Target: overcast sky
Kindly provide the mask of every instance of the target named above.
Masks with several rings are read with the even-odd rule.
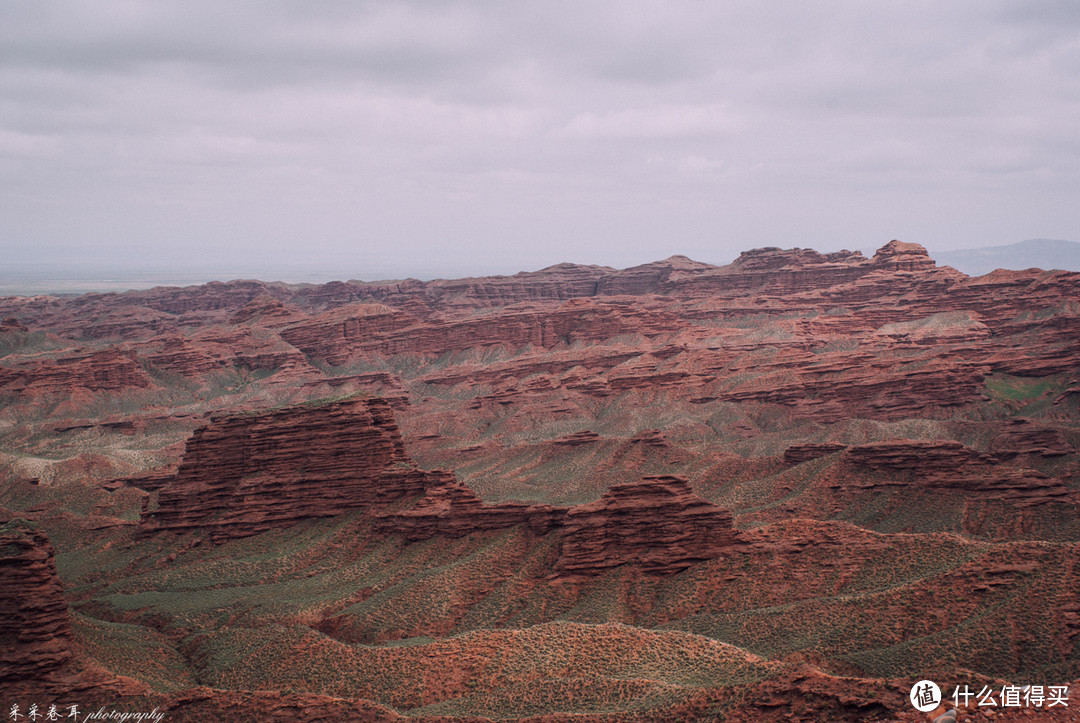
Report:
[[[1075,0],[888,0],[539,2],[422,0],[412,2],[35,0],[0,4],[0,251],[9,265],[36,262],[243,269],[316,268],[347,278],[531,270],[565,260],[623,267],[680,253],[719,264],[750,247],[873,248],[895,237],[941,250],[1003,244],[1036,237],[1080,239],[1080,3]]]

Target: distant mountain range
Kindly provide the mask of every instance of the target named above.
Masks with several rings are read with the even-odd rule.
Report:
[[[951,251],[930,251],[931,255],[939,265],[952,267],[971,276],[983,275],[999,268],[1012,269],[1042,268],[1080,271],[1080,243],[1065,240],[1043,239],[1032,239],[1008,245]]]

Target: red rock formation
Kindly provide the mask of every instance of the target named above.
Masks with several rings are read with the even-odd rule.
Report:
[[[1001,465],[993,455],[984,454],[953,441],[930,441],[892,440],[879,443],[850,447],[845,454],[850,462],[859,467],[901,474],[918,486],[951,490],[993,498],[1011,500],[1029,505],[1068,500],[1069,490],[1060,479],[1055,479],[1035,470]],[[875,480],[866,483],[870,486],[889,485],[889,481]]]
[[[9,317],[0,322],[0,335],[12,332],[28,332],[28,328],[24,325],[15,317]]]
[[[169,723],[205,723],[238,720],[257,720],[263,723],[295,723],[302,721],[313,723],[355,722],[360,723],[392,723],[415,720],[401,715],[388,707],[363,699],[341,698],[304,692],[271,690],[260,691],[224,690],[199,687],[173,694],[162,701],[161,712]],[[436,720],[425,716],[428,721]]]
[[[661,293],[681,298],[719,297],[730,298],[745,296],[751,293],[777,295],[802,293],[850,283],[880,267],[858,253],[844,252],[826,256],[810,249],[782,249],[770,247],[743,252],[731,265],[703,269],[691,274],[674,274],[656,290]]]
[[[54,359],[26,362],[10,367],[0,367],[0,392],[14,392],[26,394],[45,395],[53,394],[68,395],[76,387],[94,392],[123,390],[149,387],[151,383],[150,377],[134,359],[114,348],[104,350],[85,353]]]
[[[652,336],[679,328],[677,317],[669,312],[646,307],[629,299],[596,301],[584,299],[572,299],[553,309],[539,309],[527,306],[502,308],[484,315],[437,324],[418,322],[410,316],[386,307],[376,306],[376,310],[356,317],[356,306],[349,312],[336,311],[281,330],[282,338],[307,353],[339,365],[352,354],[371,353],[386,355],[405,353],[442,353],[493,345],[550,347],[580,341],[595,342],[625,334]]]
[[[643,430],[632,437],[628,440],[630,444],[657,449],[669,449],[671,445],[664,433],[660,430],[656,429]]]
[[[383,398],[396,410],[404,410],[408,405],[408,391],[397,377],[387,372],[372,372],[370,373],[318,378],[301,384],[302,389],[316,389],[324,387],[334,390],[338,390],[338,394],[342,393],[343,389],[349,391],[364,391]]]
[[[69,647],[71,634],[66,603],[54,562],[54,551],[45,533],[22,520],[13,520],[0,526],[0,687],[29,684],[41,680],[62,667],[72,658]]]
[[[1038,326],[1046,310],[1062,306],[1067,302],[1080,297],[1080,273],[1063,271],[1046,271],[1031,269],[1024,271],[999,270],[983,276],[972,278],[962,277],[943,292],[938,298],[926,300],[941,310],[967,309],[979,312],[991,329],[1005,331],[1019,321]],[[1041,310],[1043,314],[1034,314],[1034,310]],[[1075,315],[1075,306],[1071,313]]]
[[[140,475],[115,479],[107,483],[107,487],[118,487],[124,484],[150,492],[160,489],[168,484],[176,477],[178,467],[167,465],[162,467],[144,471]]]
[[[323,311],[340,307],[359,301],[384,303],[411,313],[422,310],[430,312],[431,308],[427,302],[427,292],[429,285],[437,283],[420,281],[416,279],[381,282],[334,281],[297,290],[293,298],[294,303],[307,310]]]
[[[987,314],[989,324],[1008,321],[1045,299],[1047,307],[1080,293],[1080,274],[1065,272],[998,272],[973,280],[951,269],[938,269],[920,245],[892,241],[868,260],[857,252],[820,253],[807,249],[754,249],[727,266],[711,266],[678,256],[625,270],[565,264],[509,276],[434,281],[340,282],[294,288],[251,281],[216,282],[196,287],[172,287],[116,294],[92,294],[74,299],[44,297],[0,299],[0,315],[18,315],[23,323],[76,338],[114,336],[145,338],[149,332],[169,332],[194,323],[256,323],[273,328],[301,311],[334,309],[360,301],[387,304],[426,322],[433,309],[452,312],[525,303],[547,305],[575,298],[662,294],[681,299],[737,299],[752,294],[780,299],[789,310],[793,302],[807,306],[824,301],[894,310],[886,321],[908,321],[905,311],[932,313],[965,309]]]
[[[262,294],[243,305],[229,320],[229,324],[251,324],[269,328],[277,328],[306,319],[307,315],[299,310],[268,294]]]
[[[695,261],[683,255],[674,255],[666,259],[608,273],[598,279],[596,290],[597,296],[626,295],[643,295],[656,293],[668,283],[710,271],[716,267],[709,264]]]
[[[181,337],[167,337],[157,342],[158,349],[145,355],[149,362],[160,369],[187,377],[198,378],[206,374],[223,369],[223,360],[208,351],[205,346]]]
[[[415,317],[381,304],[364,303],[351,305],[333,310],[281,330],[282,338],[304,352],[336,365],[343,363],[352,354],[369,347],[374,339],[381,339],[397,331],[415,326],[419,322]]]
[[[199,529],[216,539],[240,537],[284,526],[305,518],[334,516],[355,508],[419,496],[433,480],[443,481],[445,475],[420,471],[408,460],[388,402],[379,398],[354,396],[338,401],[327,401],[246,414],[217,417],[191,437],[176,476],[159,491],[158,509],[145,512],[139,528],[143,535],[165,530],[181,532]]]
[[[400,534],[408,541],[426,539],[440,534],[455,538],[486,530],[504,529],[522,524],[526,525],[535,534],[542,535],[561,524],[567,513],[566,508],[555,508],[550,505],[515,502],[496,504],[484,504],[470,488],[454,479],[452,475],[446,474],[438,484],[430,488],[424,498],[408,509],[392,513],[382,513],[377,516],[376,529],[389,534]]]
[[[929,256],[925,248],[919,244],[902,242],[894,239],[878,250],[869,264],[878,269],[885,269],[893,271],[924,271],[932,269],[937,265]]]
[[[521,355],[508,362],[479,365],[458,365],[452,370],[431,374],[422,378],[425,383],[450,386],[463,383],[471,385],[513,383],[522,378],[536,374],[561,374],[577,367],[596,373],[604,372],[640,355],[640,349],[624,345],[616,346],[595,346],[579,349],[547,351],[543,353]]]
[[[174,333],[179,330],[180,323],[175,315],[133,304],[125,304],[113,307],[106,299],[95,305],[101,308],[101,313],[87,314],[87,323],[80,323],[77,317],[66,323],[61,322],[54,330],[72,338],[103,339],[118,339],[131,340],[152,338],[159,334]]]
[[[941,415],[940,410],[968,405],[982,398],[984,376],[978,366],[950,359],[933,359],[916,363],[892,363],[888,360],[868,358],[865,364],[854,354],[821,355],[795,375],[789,373],[763,374],[753,383],[718,395],[722,400],[735,402],[754,401],[780,404],[798,409],[801,414],[826,422],[852,417],[887,419]]]
[[[250,369],[274,370],[290,364],[307,365],[307,360],[302,352],[268,332],[243,326],[237,327],[213,326],[199,330],[190,336],[190,341],[201,348],[209,350],[215,357],[232,366]]]
[[[1008,420],[990,447],[995,451],[996,456],[1037,455],[1044,457],[1057,457],[1078,451],[1067,442],[1059,429],[1049,426],[1038,424],[1029,419],[1020,417]]]
[[[588,266],[569,263],[560,263],[535,272],[523,272],[510,276],[499,276],[450,280],[437,280],[428,283],[424,293],[440,308],[469,308],[503,306],[525,302],[550,301],[563,301],[568,299],[596,295],[598,278],[616,271],[610,267]]]
[[[473,491],[446,472],[422,472],[408,461],[387,401],[377,398],[353,396],[345,399],[215,418],[191,437],[176,475],[163,481],[161,473],[125,480],[129,484],[159,489],[158,509],[145,511],[139,533],[202,531],[218,541],[287,526],[303,518],[335,516],[353,508],[375,506],[416,496],[421,498],[405,510],[376,513],[376,528],[386,534],[399,534],[409,541],[440,535],[459,537],[475,532],[525,525],[537,536],[562,528],[565,550],[558,569],[565,575],[587,575],[631,561],[650,572],[664,575],[716,555],[718,549],[736,541],[730,513],[694,495],[684,478],[659,476],[613,487],[597,502],[570,509],[515,502],[485,505]],[[631,441],[667,447],[667,441],[653,429]]]
[[[514,502],[485,505],[471,489],[447,474],[439,484],[430,487],[425,497],[406,510],[378,513],[376,529],[387,534],[399,534],[411,542],[440,535],[459,537],[476,532],[526,525],[534,534],[543,535],[553,530],[561,538],[562,548],[555,568],[557,577],[591,576],[624,564],[638,564],[649,573],[662,575],[677,572],[699,561],[713,558],[740,540],[729,512],[693,494],[686,478],[670,476],[649,476],[637,482],[615,485],[598,501],[569,508]]]
[[[897,714],[915,713],[907,697],[909,686],[904,686],[903,682],[845,677],[828,674],[816,667],[805,662],[793,663],[786,665],[782,674],[754,685],[726,718],[731,723],[807,723],[823,721],[899,720]],[[924,716],[913,716],[909,720],[929,720]]]
[[[559,446],[574,447],[591,444],[596,442],[603,441],[599,434],[589,430],[584,430],[560,437],[552,441],[552,444]]]
[[[675,369],[658,370],[658,366],[661,360],[657,356],[650,354],[643,354],[631,361],[620,365],[607,375],[606,381],[609,389],[617,391],[636,388],[674,387],[687,384],[692,375],[687,371]]]
[[[563,545],[555,570],[558,576],[594,575],[621,564],[634,563],[653,574],[668,574],[681,571],[695,562],[715,558],[740,540],[729,512],[695,495],[686,479],[673,476],[648,476],[639,481],[612,486],[598,501],[570,508],[562,531]]]
[[[801,266],[828,263],[828,257],[814,250],[798,248],[784,250],[777,247],[765,247],[742,252],[738,258],[731,264],[731,268],[746,272],[753,272],[774,270],[790,266]]]
[[[175,315],[180,315],[190,312],[204,312],[238,310],[252,300],[261,296],[268,296],[278,298],[288,298],[291,294],[285,289],[259,281],[247,280],[238,280],[228,282],[212,281],[203,285],[183,287],[157,287],[148,290],[127,292],[123,297],[139,301],[142,306]]]
[[[989,328],[979,320],[980,315],[972,311],[959,311],[949,313],[935,314],[914,321],[886,324],[876,330],[876,334],[887,338],[892,345],[931,346],[945,344],[968,344],[988,342],[992,334]]]
[[[797,464],[815,459],[847,449],[847,445],[839,443],[804,443],[790,446],[785,450],[784,457],[785,462],[789,464]]]

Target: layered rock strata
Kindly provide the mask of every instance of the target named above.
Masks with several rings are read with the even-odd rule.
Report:
[[[785,462],[789,464],[797,464],[812,460],[838,452],[847,449],[847,445],[839,443],[805,443],[790,446],[785,450],[784,457]]]
[[[497,504],[484,504],[471,488],[450,477],[442,483],[429,489],[424,498],[407,510],[378,515],[376,528],[384,533],[400,534],[408,541],[422,540],[438,535],[460,537],[485,530],[502,529],[524,524],[535,534],[542,535],[561,525],[566,518],[567,509],[544,504],[531,504],[520,502],[512,502]]]
[[[174,476],[156,474],[126,482],[158,490],[157,508],[143,512],[139,533],[198,531],[220,541],[284,527],[306,518],[331,517],[359,507],[383,507],[389,503],[418,497],[412,505],[398,510],[373,509],[376,531],[414,541],[441,535],[454,537],[524,525],[536,536],[558,530],[563,548],[556,570],[563,576],[592,575],[626,563],[636,563],[649,573],[667,574],[712,557],[739,539],[729,512],[695,495],[685,477],[655,476],[612,487],[599,501],[571,508],[520,502],[487,504],[448,472],[418,470],[407,458],[388,402],[379,398],[354,396],[345,399],[216,418],[195,432],[188,441],[184,458]],[[641,436],[644,444],[667,443],[654,432]]]
[[[24,363],[14,367],[0,367],[0,392],[12,392],[38,395],[69,394],[72,389],[81,388],[93,392],[114,391],[150,387],[151,378],[134,358],[116,349],[107,349],[58,358]]]
[[[995,457],[964,446],[958,442],[941,440],[922,441],[906,440],[891,440],[884,442],[852,447],[845,453],[849,462],[858,467],[897,474],[902,479],[899,483],[913,482],[921,487],[953,490],[985,497],[1012,500],[1029,504],[1067,500],[1070,492],[1061,479],[1053,478],[1037,470],[1001,465]],[[894,484],[886,480],[875,479],[867,482],[869,486]]]
[[[662,476],[646,476],[638,481],[614,485],[597,501],[568,509],[562,531],[563,545],[555,570],[558,576],[593,575],[626,563],[636,563],[649,573],[668,574],[680,571],[699,561],[715,558],[727,548],[740,542],[730,512],[694,494],[686,477]]]
[[[16,332],[27,333],[29,329],[16,318],[10,317],[0,321],[0,335],[7,333],[14,333]]]
[[[338,366],[354,354],[371,353],[386,355],[406,353],[440,353],[494,345],[548,347],[582,341],[593,342],[625,334],[653,336],[679,328],[678,318],[670,312],[640,307],[632,299],[595,301],[584,299],[573,299],[555,308],[547,308],[543,314],[533,307],[508,307],[474,318],[451,320],[436,324],[419,322],[406,314],[381,306],[360,305],[328,313],[317,318],[281,329],[281,337],[306,353]]]
[[[719,399],[732,402],[760,402],[785,405],[821,422],[833,422],[854,416],[883,419],[901,419],[913,416],[943,416],[946,409],[961,407],[982,398],[984,377],[979,368],[966,363],[945,359],[933,359],[927,362],[881,368],[884,364],[847,358],[802,369],[798,375],[785,374],[763,375],[756,385],[720,394]]]
[[[448,474],[421,471],[408,459],[388,401],[375,397],[353,396],[338,400],[214,418],[191,436],[176,475],[160,488],[157,509],[145,511],[139,527],[142,535],[164,530],[183,532],[198,529],[207,531],[215,540],[241,537],[284,526],[306,518],[335,516],[351,509],[420,496],[432,482],[445,482]]]
[[[44,532],[21,520],[13,520],[0,526],[0,688],[39,681],[64,666],[71,658],[69,646],[71,634],[67,607],[63,597],[61,583],[55,568],[53,548]]]
[[[730,512],[694,494],[687,479],[679,476],[647,476],[638,481],[614,485],[598,501],[568,508],[514,502],[485,505],[469,487],[452,480],[429,490],[426,496],[409,509],[378,515],[377,530],[401,535],[410,542],[440,535],[459,537],[476,532],[526,525],[535,534],[542,535],[554,530],[562,542],[553,577],[562,578],[597,575],[624,564],[637,564],[648,574],[672,574],[703,560],[714,558],[741,541]]]
[[[1076,451],[1074,447],[1067,442],[1061,431],[1053,427],[1040,425],[1024,418],[1014,418],[1009,421],[994,440],[992,447],[1001,451],[998,456],[1035,455],[1046,457],[1059,457]]]

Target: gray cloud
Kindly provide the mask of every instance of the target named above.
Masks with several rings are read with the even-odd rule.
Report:
[[[719,262],[752,245],[867,247],[898,237],[945,249],[1004,243],[1035,236],[1077,238],[1080,157],[1080,18],[1072,2],[857,2],[785,3],[609,2],[513,4],[481,0],[390,2],[20,2],[4,8],[0,44],[0,250],[12,261],[50,258],[213,265],[322,264],[349,276],[529,269],[563,260],[628,265],[679,253]]]

